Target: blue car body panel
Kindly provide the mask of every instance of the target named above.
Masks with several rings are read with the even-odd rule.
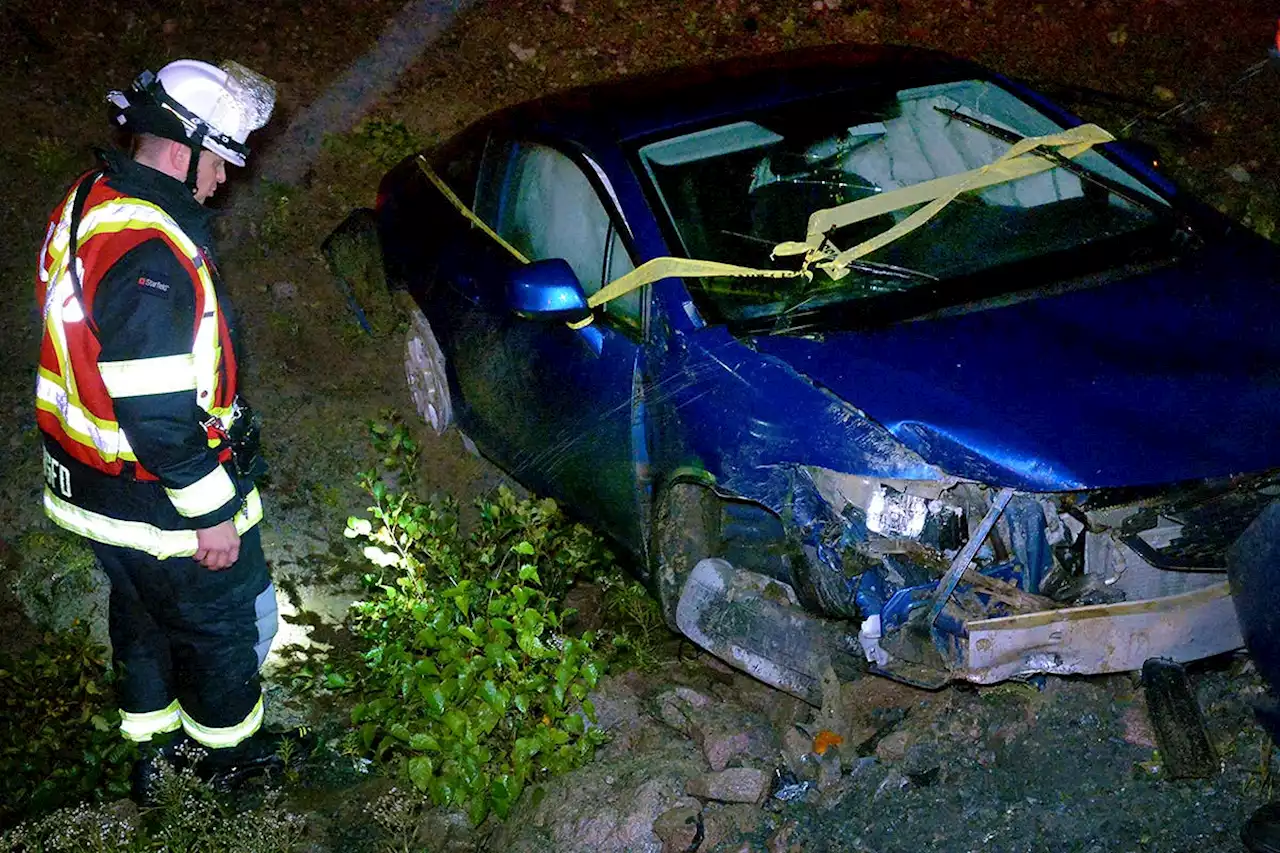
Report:
[[[1280,411],[1280,344],[1273,318],[1280,315],[1280,289],[1274,285],[1276,252],[1259,241],[1242,239],[1200,251],[1184,262],[1074,292],[1025,300],[1011,305],[873,330],[830,334],[821,341],[782,336],[758,338],[755,346],[852,402],[923,457],[953,475],[1029,491],[1057,491],[1156,484],[1250,472],[1274,466],[1278,461],[1276,413]]]

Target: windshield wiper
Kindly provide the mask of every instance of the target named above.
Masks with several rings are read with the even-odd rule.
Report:
[[[1131,204],[1162,216],[1172,216],[1170,208],[1112,179],[1098,174],[1052,149],[1037,147],[1028,153],[1047,159],[1068,172],[1103,188]],[[985,132],[997,139],[1013,145],[1027,138],[1015,132],[956,110],[935,105],[934,110]]]

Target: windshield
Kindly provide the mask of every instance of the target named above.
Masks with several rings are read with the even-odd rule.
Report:
[[[812,213],[826,210],[976,170],[996,161],[1021,139],[1059,133],[1063,128],[1008,91],[987,81],[974,80],[870,94],[860,93],[803,102],[640,147],[640,159],[688,257],[762,268],[797,268],[797,259],[772,256],[779,243],[804,241]],[[962,192],[920,227],[851,261],[847,273],[832,275],[815,269],[812,280],[740,278],[686,279],[701,310],[723,321],[754,321],[920,289],[945,290],[946,281],[1037,258],[1052,256],[1140,230],[1163,218],[1168,203],[1136,179],[1091,149],[1067,155],[1040,147],[1030,157],[1034,172]],[[877,213],[826,233],[824,239],[844,250],[883,233],[924,205],[928,198]]]

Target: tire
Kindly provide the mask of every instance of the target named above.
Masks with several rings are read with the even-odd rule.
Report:
[[[677,633],[676,611],[685,582],[696,564],[705,558],[722,556],[719,498],[707,487],[693,483],[675,483],[667,488],[659,501],[654,525],[653,560],[650,575],[651,586],[669,627]]]
[[[414,306],[410,315],[410,327],[406,338],[405,367],[407,384],[416,409],[420,415],[437,434],[443,434],[453,422],[453,410],[446,371],[444,355],[428,322],[421,310]]]
[[[1267,684],[1270,694],[1257,708],[1259,720],[1274,738],[1280,738],[1280,586],[1277,582],[1277,562],[1280,558],[1280,500],[1269,505],[1237,540],[1228,552],[1227,565],[1233,600],[1244,641],[1256,668]]]

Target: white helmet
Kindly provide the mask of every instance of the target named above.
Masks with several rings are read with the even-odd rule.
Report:
[[[237,63],[227,61],[220,67],[196,60],[177,60],[164,66],[157,75],[143,71],[128,92],[112,91],[108,96],[116,123],[132,132],[149,133],[189,144],[194,148],[202,146],[237,166],[244,166],[248,151],[245,142],[249,133],[265,125],[274,108],[275,88],[272,81]]]

